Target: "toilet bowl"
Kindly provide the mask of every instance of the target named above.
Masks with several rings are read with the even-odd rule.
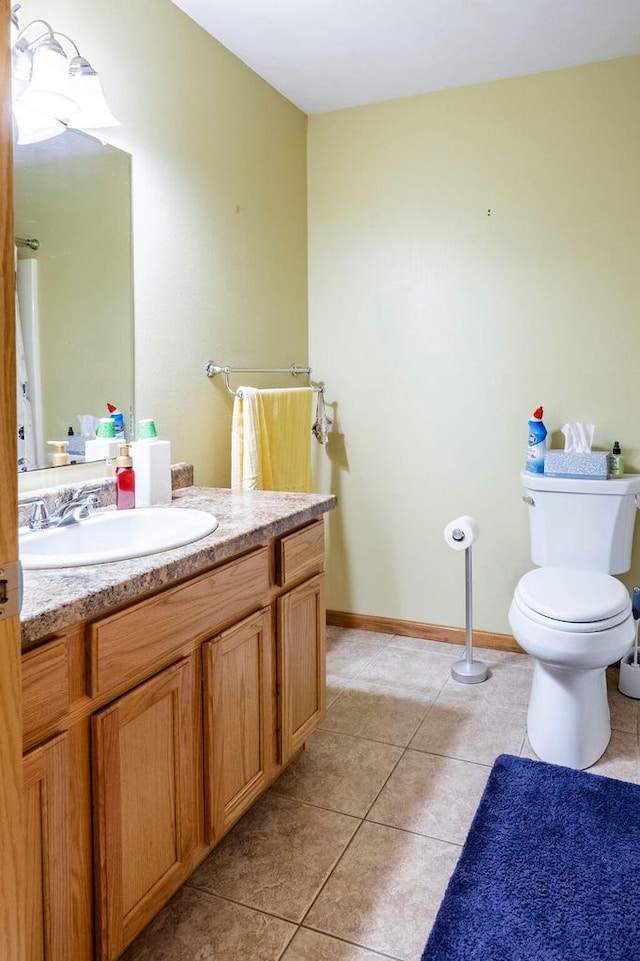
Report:
[[[634,641],[635,629],[629,596],[623,584],[607,573],[550,566],[530,571],[521,578],[516,588],[509,612],[509,624],[518,643],[535,661],[527,721],[527,729],[531,747],[542,760],[580,769],[593,765],[606,749],[611,734],[605,668],[625,655]]]

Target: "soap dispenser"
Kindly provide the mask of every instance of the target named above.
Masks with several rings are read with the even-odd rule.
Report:
[[[116,505],[117,509],[128,509],[135,508],[135,474],[133,468],[133,463],[130,453],[128,444],[121,444],[119,450],[119,455],[116,459],[115,463],[116,467]]]
[[[67,453],[68,441],[47,441],[48,445],[53,447],[53,452],[51,456],[51,462],[53,467],[66,466],[70,464],[70,455]]]

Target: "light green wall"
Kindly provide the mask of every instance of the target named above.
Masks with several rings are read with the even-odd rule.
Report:
[[[332,437],[323,485],[339,494],[340,508],[331,518],[328,608],[447,625],[464,624],[464,559],[444,546],[444,524],[461,513],[475,516],[482,531],[474,552],[475,627],[508,632],[506,613],[517,578],[529,565],[527,519],[518,474],[524,463],[529,415],[541,403],[556,446],[562,445],[561,425],[570,420],[596,423],[596,447],[606,448],[620,438],[629,468],[640,471],[640,365],[637,338],[640,309],[640,58],[635,57],[315,116],[309,119],[308,162],[310,355],[313,366],[326,372],[329,398],[336,402],[337,433]],[[640,541],[636,539],[636,565],[628,580],[640,581]]]
[[[307,146],[305,117],[166,0],[58,1],[55,26],[73,35],[100,70],[110,103],[123,124],[109,139],[133,155],[137,415],[154,416],[172,443],[173,459],[194,462],[198,484],[228,485],[231,397],[202,374],[205,361],[255,366],[307,361],[307,335],[312,366],[326,381],[336,426],[327,452],[314,450],[319,486],[337,492],[341,504],[330,520],[329,608],[458,626],[463,623],[463,562],[441,540],[445,522],[462,512],[474,514],[483,530],[475,551],[475,624],[481,629],[507,631],[506,613],[514,585],[529,563],[526,516],[517,475],[524,462],[528,416],[542,402],[554,435],[566,420],[594,421],[597,447],[621,439],[629,467],[640,471],[640,445],[636,426],[640,373],[634,354],[640,301],[640,57],[609,62],[311,117]],[[44,0],[26,0],[24,18],[55,15]],[[309,191],[309,334],[307,330],[306,200]],[[640,542],[636,538],[636,565],[626,581],[640,581]]]
[[[172,441],[172,459],[193,462],[198,484],[229,486],[231,399],[220,382],[207,380],[203,368],[209,359],[234,366],[278,366],[307,363],[306,177],[306,117],[167,0],[91,0],[56,0],[25,0],[20,16],[23,26],[37,15],[51,21],[56,29],[69,34],[98,70],[110,105],[122,126],[108,134],[111,143],[131,153],[133,182],[133,251],[135,282],[136,415],[155,418],[160,432]]]

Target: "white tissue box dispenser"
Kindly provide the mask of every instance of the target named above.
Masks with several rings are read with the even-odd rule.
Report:
[[[588,452],[582,453],[550,450],[546,452],[544,463],[544,474],[553,477],[578,478],[597,480],[606,480],[608,476],[608,454],[604,452]]]

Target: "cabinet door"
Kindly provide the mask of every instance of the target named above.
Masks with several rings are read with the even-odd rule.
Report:
[[[23,818],[25,834],[25,864],[26,868],[25,911],[26,961],[69,961],[73,956],[70,885],[69,796],[70,792],[68,735],[62,734],[25,755],[23,762],[23,787],[24,791]]]
[[[210,845],[216,842],[244,812],[269,783],[273,767],[273,709],[274,679],[272,649],[271,620],[269,610],[262,610],[203,645],[205,777],[205,801],[207,840]]]
[[[98,956],[105,961],[116,958],[176,890],[193,867],[191,856],[197,843],[197,787],[199,783],[195,765],[196,715],[194,707],[194,657],[166,669],[92,717],[97,944]]]
[[[318,575],[278,599],[277,656],[279,700],[280,761],[285,764],[302,746],[310,734],[324,718],[326,695],[324,575]]]

